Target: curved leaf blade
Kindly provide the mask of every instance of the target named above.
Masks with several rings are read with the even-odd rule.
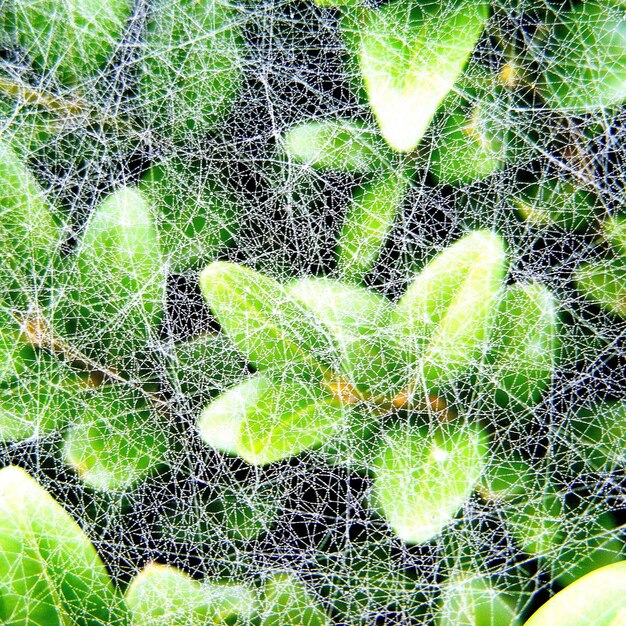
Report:
[[[106,198],[95,210],[79,243],[69,277],[67,291],[54,314],[62,336],[66,337],[90,357],[101,361],[103,365],[124,369],[132,363],[136,354],[146,350],[148,342],[155,337],[161,317],[165,291],[164,263],[160,251],[157,232],[151,208],[139,191],[125,186]]]
[[[551,384],[556,368],[559,345],[557,304],[553,295],[546,287],[539,283],[515,284],[507,288],[499,304],[493,326],[490,350],[487,356],[487,362],[493,367],[488,376],[495,386],[496,401],[506,407],[511,402],[527,407],[537,403]]]
[[[393,314],[392,328],[399,344],[404,345],[421,359],[421,376],[430,384],[443,385],[452,381],[480,361],[506,271],[506,257],[504,243],[500,237],[488,231],[475,231],[462,238],[447,248],[426,265],[414,279],[398,302]]]
[[[140,91],[143,109],[151,127],[180,138],[212,130],[229,111],[241,88],[243,61],[239,48],[241,44],[236,20],[237,16],[228,4],[215,0],[183,0],[176,2],[161,0],[154,5],[147,27],[140,70]]]
[[[453,0],[437,3],[415,5],[400,0],[368,12],[358,40],[357,51],[361,72],[372,109],[387,143],[397,152],[410,152],[417,146],[441,102],[452,88],[480,37],[488,16],[489,6],[487,2],[466,3]]]
[[[337,346],[329,331],[315,315],[291,296],[286,287],[269,277],[234,263],[215,262],[205,268],[200,277],[200,284],[203,295],[224,331],[241,353],[260,369],[280,369],[285,367],[318,376],[324,377],[337,362]]]
[[[140,393],[121,384],[113,383],[83,393],[81,399],[83,403],[79,422],[71,427],[65,435],[63,451],[66,463],[75,470],[87,486],[100,491],[119,492],[127,490],[162,464],[168,447],[167,421],[165,416],[159,415],[155,408],[150,406]]]
[[[257,610],[257,600],[252,590],[243,585],[237,585],[199,582],[174,567],[152,563],[134,578],[125,595],[125,600],[132,618],[133,626],[171,626],[197,624],[225,624],[236,618],[237,624],[247,624]]]
[[[587,626],[592,623],[596,626],[619,626],[626,615],[626,597],[623,592],[626,587],[626,561],[603,567],[584,576],[555,595],[530,617],[524,626]]]
[[[488,451],[485,436],[477,426],[444,426],[431,433],[426,428],[418,429],[405,427],[389,434],[387,442],[381,450],[381,455],[375,470],[375,489],[376,501],[388,523],[401,540],[410,544],[427,542],[438,535],[457,513],[476,487],[484,468]]]
[[[339,119],[331,120],[305,122],[289,129],[284,140],[284,151],[294,160],[320,170],[356,172],[366,173],[376,171],[385,163],[386,149],[379,136],[360,122]]]
[[[80,626],[122,626],[128,622],[122,599],[117,596],[104,566],[94,547],[75,521],[68,514],[37,482],[21,469],[10,466],[0,470],[0,598],[0,616],[5,624],[31,624],[35,626],[64,626],[71,623]]]
[[[338,243],[337,260],[338,271],[342,279],[352,282],[360,282],[377,261],[383,246],[392,229],[394,221],[403,201],[407,183],[403,175],[389,170],[381,175],[373,182],[360,187],[355,191],[344,222]]]

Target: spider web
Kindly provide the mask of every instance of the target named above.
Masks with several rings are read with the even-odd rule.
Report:
[[[478,580],[474,598],[494,608],[503,596],[519,624],[570,579],[552,566],[569,550],[621,559],[624,521],[623,430],[610,442],[612,463],[589,465],[590,432],[609,403],[625,402],[623,273],[609,278],[622,298],[621,311],[581,292],[576,277],[590,264],[619,258],[604,233],[606,220],[622,213],[625,125],[620,101],[601,102],[588,111],[569,101],[556,107],[540,95],[542,82],[558,84],[563,53],[556,34],[578,2],[496,2],[463,76],[476,66],[499,86],[482,110],[483,124],[494,135],[508,134],[511,154],[489,174],[447,182],[440,161],[453,140],[440,109],[409,161],[412,171],[392,228],[362,284],[395,303],[420,269],[470,230],[497,231],[507,245],[509,285],[538,281],[554,293],[561,321],[562,355],[549,391],[517,412],[501,407],[459,383],[449,391],[449,401],[491,434],[486,475],[513,456],[526,460],[532,473],[520,499],[490,499],[477,487],[432,540],[414,545],[403,541],[376,507],[374,477],[357,466],[341,466],[325,446],[261,467],[207,447],[198,434],[199,415],[212,398],[252,376],[255,369],[232,344],[200,294],[198,270],[216,259],[239,263],[286,283],[309,275],[340,279],[335,246],[353,196],[398,163],[392,151],[367,173],[319,167],[288,152],[289,129],[310,121],[357,120],[380,138],[358,66],[342,31],[350,10],[299,2],[202,3],[181,26],[178,43],[166,42],[155,54],[146,39],[152,18],[192,4],[176,0],[138,1],[127,16],[120,41],[112,37],[108,61],[70,86],[56,70],[61,64],[43,34],[22,40],[8,25],[2,32],[0,135],[27,165],[63,224],[43,279],[35,278],[29,260],[6,266],[27,297],[1,311],[8,336],[16,319],[34,344],[28,372],[0,372],[1,410],[19,433],[2,443],[1,465],[23,465],[78,520],[122,590],[148,562],[173,565],[200,581],[225,580],[258,588],[274,572],[292,573],[334,624],[475,624],[474,607],[458,608],[455,594]],[[107,266],[90,267],[92,300],[72,301],[76,264],[89,232],[138,224],[124,211],[97,224],[97,208],[121,188],[141,189],[148,199],[159,246],[157,265],[126,267],[124,257],[102,256]],[[567,206],[555,218],[533,189],[569,185],[593,196],[592,212],[577,223],[576,207]],[[207,66],[201,55],[189,75],[180,76],[176,53],[205,45],[225,32],[220,52],[231,64]],[[545,506],[550,497],[543,536],[523,544],[511,518],[522,504],[528,512]],[[131,282],[127,289],[150,304],[116,309],[115,288],[107,309],[97,298],[122,270]],[[89,448],[120,456],[119,475],[83,471]],[[625,25],[621,3],[586,2],[603,10],[595,26]],[[165,80],[142,88],[149,57],[165,60]],[[448,97],[452,107],[477,98],[461,77]],[[408,418],[387,414],[377,424],[386,434]],[[364,445],[359,464],[373,466],[380,449]],[[49,320],[38,346],[28,320]],[[120,404],[99,410],[103,389],[120,398]],[[621,423],[617,407],[600,428]],[[26,3],[15,0],[0,7],[6,13]],[[587,58],[591,76],[603,59]],[[132,426],[131,446],[119,448]],[[202,97],[201,85],[217,81]],[[144,460],[134,476],[137,455]],[[477,377],[488,369],[477,363]]]

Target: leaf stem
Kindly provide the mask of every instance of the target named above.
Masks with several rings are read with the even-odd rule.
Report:
[[[85,112],[85,103],[76,100],[74,101],[61,98],[45,90],[37,89],[23,83],[0,76],[0,91],[9,96],[23,100],[27,103],[32,105],[39,106],[65,114],[77,115]]]

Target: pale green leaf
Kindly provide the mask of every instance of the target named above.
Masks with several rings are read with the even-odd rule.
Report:
[[[58,503],[22,469],[12,466],[0,470],[0,598],[0,616],[4,625],[11,626],[114,626],[122,626],[128,623],[122,600],[117,596],[104,566],[93,545],[78,525]]]
[[[290,294],[305,305],[319,317],[333,333],[341,344],[359,337],[378,333],[380,329],[388,325],[391,309],[391,302],[372,290],[326,278],[307,277],[294,282],[289,288]]]
[[[248,624],[257,609],[257,600],[253,591],[246,586],[222,583],[199,582],[174,567],[152,563],[134,578],[125,595],[125,600],[132,618],[132,626],[208,626],[231,623],[234,618],[237,624]]]
[[[483,30],[489,11],[488,3],[483,2],[469,3],[451,0],[436,3],[414,4],[399,0],[368,12],[360,29],[356,46],[360,69],[372,109],[385,139],[392,148],[400,152],[410,152],[415,148],[424,134],[441,102],[452,88],[463,69]]]
[[[626,561],[603,567],[584,576],[561,591],[543,605],[530,618],[524,626],[595,626],[622,626],[626,617],[626,596],[623,591],[626,587]]]
[[[52,260],[57,253],[62,239],[62,232],[42,189],[26,166],[9,145],[0,142],[0,296],[3,306],[14,304],[25,311],[28,305],[38,303],[39,293],[44,276],[53,270]]]
[[[200,277],[200,285],[204,296],[211,310],[217,318],[223,330],[241,353],[260,369],[281,369],[287,366],[292,369],[322,377],[337,363],[337,345],[329,330],[312,312],[290,295],[286,287],[269,277],[234,263],[215,262],[204,269]]]
[[[257,404],[262,394],[271,387],[272,382],[268,377],[261,375],[256,375],[228,389],[214,399],[201,413],[198,424],[200,435],[203,441],[216,450],[232,454],[237,454],[237,443],[242,423],[246,416]]]
[[[338,243],[337,258],[338,271],[343,280],[360,282],[366,273],[373,268],[384,244],[391,231],[393,224],[402,204],[407,185],[405,177],[400,173],[389,171],[379,175],[373,182],[357,188],[350,203]]]
[[[275,574],[265,582],[261,626],[330,626],[331,622],[319,605],[303,585],[294,577],[288,574]]]
[[[389,525],[403,542],[413,544],[426,542],[437,536],[451,521],[471,495],[479,480],[486,462],[487,452],[486,437],[478,427],[459,424],[451,424],[430,432],[427,428],[403,427],[391,432],[382,450],[375,471],[375,493],[376,501]]]
[[[406,292],[399,300],[394,313],[393,329],[397,336],[397,342],[421,357],[421,374],[427,382],[442,385],[450,382],[480,361],[506,271],[506,258],[504,243],[500,237],[488,231],[474,231],[450,246],[428,263],[409,285]]]
[[[310,166],[316,169],[355,172],[370,172],[378,170],[388,160],[387,149],[377,133],[358,121],[340,120],[326,120],[302,123],[289,129],[284,140],[284,151],[296,161]]]
[[[296,380],[280,380],[271,382],[259,396],[255,405],[249,408],[241,424],[236,446],[237,454],[252,464],[262,465],[288,458],[306,450],[317,447],[333,438],[342,428],[345,417],[345,409],[341,400],[329,395],[313,383],[306,383]]]

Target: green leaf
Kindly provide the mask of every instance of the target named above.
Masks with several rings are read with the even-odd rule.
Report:
[[[79,422],[70,428],[66,434],[63,449],[65,462],[72,467],[89,487],[98,490],[115,492],[127,490],[140,480],[151,473],[164,461],[168,445],[167,416],[161,414],[137,391],[122,384],[112,383],[83,393],[81,397],[82,403]]]
[[[566,586],[592,571],[601,567],[623,560],[626,556],[625,544],[619,538],[620,529],[615,529],[615,523],[610,515],[594,516],[586,511],[582,512],[574,510],[567,516],[580,521],[572,532],[562,534],[561,541],[557,554],[547,555],[552,579],[562,586]]]
[[[391,399],[408,383],[415,366],[415,360],[412,354],[408,352],[390,337],[388,332],[381,330],[380,334],[356,338],[346,343],[344,347],[340,370],[344,378],[359,391],[364,391],[374,396],[380,396]]]
[[[534,613],[524,626],[590,626],[620,626],[626,616],[626,597],[623,592],[626,587],[626,560],[619,563],[600,568],[582,577],[551,598]]]
[[[0,142],[10,145],[17,155],[24,159],[30,157],[34,154],[39,155],[42,148],[62,131],[67,122],[67,116],[63,117],[58,113],[47,111],[12,97],[0,95]]]
[[[619,215],[610,218],[605,221],[603,227],[603,231],[606,238],[620,255],[626,257],[626,216]]]
[[[268,377],[261,375],[254,375],[243,382],[228,389],[215,398],[201,413],[198,424],[200,435],[203,441],[216,450],[236,455],[238,452],[237,443],[242,423],[246,416],[258,403],[260,397],[271,387],[272,382]]]
[[[388,171],[378,176],[374,182],[359,187],[355,191],[344,222],[338,243],[337,258],[338,271],[344,281],[359,282],[373,268],[384,244],[391,231],[395,218],[401,207],[408,182],[403,175],[392,171]]]
[[[4,381],[0,386],[0,441],[18,441],[38,437],[57,430],[73,419],[79,407],[75,397],[82,385],[78,378],[68,367],[51,356],[37,351],[29,365],[29,369],[14,377]]]
[[[518,500],[528,492],[536,483],[537,470],[514,454],[508,458],[492,458],[492,461],[486,469],[481,478],[481,484],[480,491],[482,496],[489,501],[506,502],[512,502]]]
[[[143,175],[139,187],[149,200],[158,216],[159,240],[162,253],[169,260],[171,272],[183,272],[215,259],[231,241],[237,229],[238,206],[216,174],[200,164],[191,164],[172,158],[154,166]]]
[[[399,0],[368,12],[360,29],[360,36],[356,45],[360,68],[371,107],[387,143],[398,152],[410,152],[415,148],[424,134],[441,102],[452,88],[463,69],[484,28],[489,10],[488,3],[480,2],[470,4],[456,0],[417,5]]]
[[[152,563],[134,578],[125,595],[125,600],[132,618],[133,626],[178,626],[231,624],[234,618],[237,624],[247,624],[256,612],[257,602],[254,592],[244,585],[199,582],[174,567]]]
[[[362,122],[336,119],[338,120],[313,121],[300,124],[289,129],[284,140],[284,151],[294,160],[320,170],[329,170],[366,173],[377,171],[388,159],[387,150],[378,133],[369,129]]]
[[[503,167],[509,155],[508,137],[509,129],[509,107],[496,74],[486,68],[477,59],[472,59],[440,106],[427,134],[429,139],[420,151],[424,165],[439,183],[455,185],[467,183],[489,176]]]
[[[175,2],[159,0],[152,9],[142,48],[140,68],[140,92],[143,110],[150,127],[163,133],[173,133],[175,138],[204,133],[215,128],[229,111],[240,90],[244,61],[239,50],[241,44],[236,21],[238,16],[229,4],[213,0],[183,0]]]
[[[576,4],[569,10],[556,12],[551,24],[538,30],[532,49],[544,72],[537,84],[538,91],[552,109],[579,113],[621,104],[626,98],[626,27],[623,8],[611,7],[609,2],[595,1]]]
[[[201,414],[198,426],[203,441],[217,450],[238,455],[251,464],[261,465],[288,458],[308,449],[317,447],[330,439],[341,430],[345,416],[345,410],[340,400],[329,395],[316,384],[291,379],[273,380],[268,377],[257,375],[226,391],[210,403]]]
[[[271,278],[237,264],[225,262],[214,262],[204,269],[200,277],[200,285],[204,296],[212,311],[216,316],[223,330],[241,353],[260,369],[272,369],[279,370],[287,366],[291,369],[323,377],[327,374],[329,368],[337,363],[337,346],[329,331],[318,318],[289,294],[287,288]]]
[[[62,231],[56,221],[51,208],[46,199],[43,191],[33,176],[10,146],[0,143],[0,248],[2,252],[2,261],[0,265],[0,301],[3,306],[13,304],[21,308],[25,311],[29,305],[38,303],[42,280],[45,275],[53,270],[53,259],[57,253],[62,237]]]
[[[397,342],[421,357],[421,374],[429,384],[443,385],[456,379],[480,360],[506,270],[506,259],[504,243],[499,236],[487,231],[474,231],[447,248],[428,263],[409,285],[405,294],[400,299],[393,314],[393,329],[397,336]]]
[[[107,572],[94,547],[78,525],[50,495],[22,469],[11,466],[0,470],[0,598],[0,616],[6,625],[59,626],[73,625],[82,626],[121,626],[128,623],[122,601],[115,592]]]
[[[587,468],[593,471],[608,471],[619,470],[624,466],[626,459],[624,452],[626,444],[626,401],[613,402],[599,402],[590,407],[581,409],[569,422],[571,430],[568,436],[570,440],[568,444],[584,462]]]
[[[423,543],[437,536],[458,512],[471,495],[480,478],[488,453],[485,436],[478,427],[459,424],[452,424],[430,431],[425,427],[418,429],[408,426],[390,433],[381,453],[375,472],[375,493],[376,501],[391,528],[405,542],[411,544]]]
[[[295,281],[289,288],[290,294],[309,308],[333,333],[341,345],[356,338],[379,333],[380,329],[388,325],[391,309],[391,302],[372,290],[326,278],[307,277]]]
[[[224,335],[207,333],[176,344],[173,348],[169,364],[168,371],[171,384],[177,394],[187,397],[199,397],[207,399],[212,390],[223,390],[241,380],[247,372],[243,358],[230,341]]]
[[[553,226],[566,230],[584,231],[588,229],[594,220],[594,207],[596,202],[592,194],[581,187],[569,181],[558,178],[531,184],[522,189],[512,202],[519,215],[528,223],[538,227]]]
[[[561,541],[561,532],[565,518],[565,506],[562,497],[549,485],[539,486],[539,480],[534,480],[528,492],[528,498],[525,503],[512,506],[507,515],[507,523],[510,531],[521,549],[526,552],[540,557],[545,556],[553,558],[554,549]]]
[[[487,374],[489,380],[486,386],[495,388],[496,400],[501,406],[508,406],[512,403],[526,407],[537,403],[551,384],[555,371],[559,346],[557,305],[554,297],[546,287],[539,283],[525,283],[507,287],[500,301],[493,325],[492,336],[487,362],[491,366]]]
[[[587,263],[580,266],[574,274],[578,289],[586,299],[596,303],[606,311],[620,317],[626,317],[626,258]]]
[[[294,577],[288,574],[275,574],[265,582],[262,619],[261,626],[330,626],[331,622],[316,601],[301,583]]]
[[[323,444],[319,453],[327,463],[347,467],[355,471],[370,473],[382,442],[382,417],[365,404],[361,404],[351,407],[346,407],[346,414],[342,426],[330,440]]]
[[[37,437],[55,430],[73,418],[78,406],[74,396],[83,386],[78,376],[74,374],[66,364],[45,351],[36,348],[29,342],[19,322],[7,311],[0,309],[0,441],[16,441],[33,437]],[[22,323],[26,328],[32,323],[26,318]]]
[[[236,446],[237,454],[251,464],[262,465],[288,458],[308,449],[317,447],[334,437],[342,428],[345,417],[345,410],[341,400],[326,394],[323,390],[315,385],[289,379],[277,381],[272,381],[258,397],[255,404],[249,407],[241,423]]]
[[[147,349],[149,341],[155,339],[160,321],[165,293],[164,263],[159,249],[157,233],[151,209],[141,193],[132,188],[124,187],[106,198],[92,215],[79,243],[70,272],[68,288],[55,313],[60,334],[67,337],[83,353],[107,366],[122,369],[128,368],[138,353]]]
[[[65,85],[79,85],[95,75],[109,60],[120,44],[126,23],[131,14],[133,3],[128,0],[68,0],[59,4],[56,0],[17,0],[9,5],[6,26],[16,39],[38,71],[52,76]]]
[[[444,593],[437,623],[438,626],[521,626],[521,622],[510,598],[497,590],[488,578],[475,576],[459,576],[446,582]]]

